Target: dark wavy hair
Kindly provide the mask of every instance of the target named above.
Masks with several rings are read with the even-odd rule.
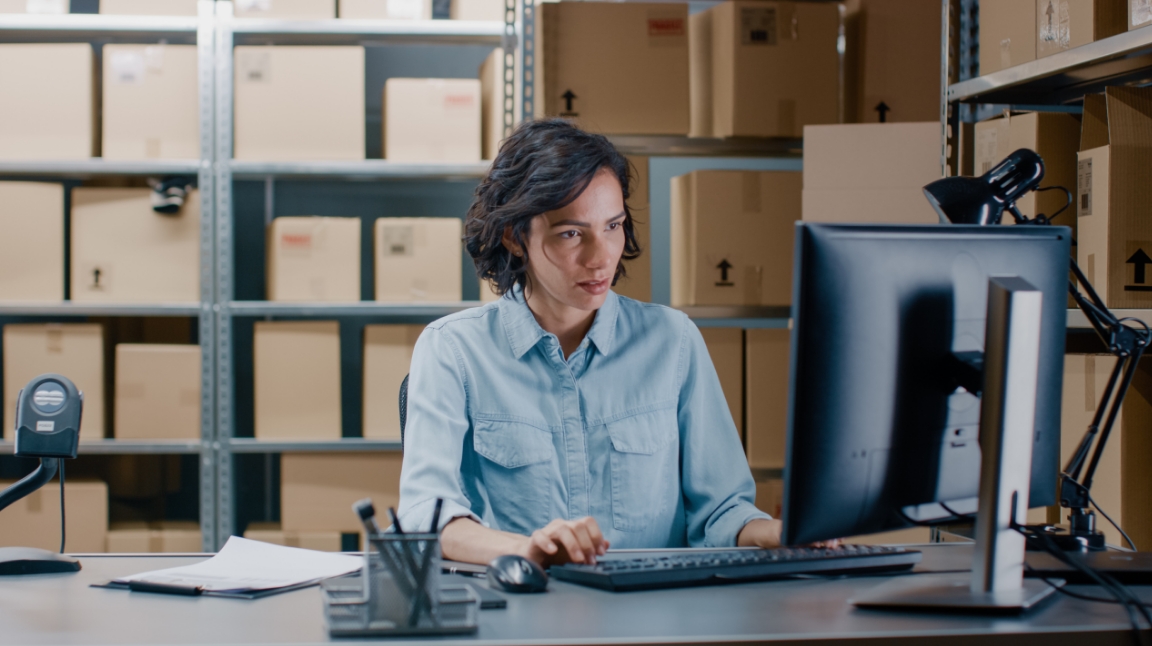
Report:
[[[602,167],[610,169],[619,181],[625,203],[624,250],[613,279],[613,285],[626,274],[624,261],[637,258],[641,252],[635,233],[632,213],[628,205],[632,173],[628,160],[603,136],[585,132],[564,119],[544,119],[524,122],[502,144],[488,174],[478,186],[465,220],[464,244],[474,261],[478,276],[493,282],[497,293],[504,295],[517,284],[524,288],[527,281],[527,237],[533,217],[568,206],[581,195]],[[510,228],[512,240],[525,251],[523,257],[514,256],[501,242],[506,228]]]

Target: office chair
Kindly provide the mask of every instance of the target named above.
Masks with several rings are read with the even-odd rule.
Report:
[[[399,410],[400,430],[402,449],[404,444],[404,437],[407,412],[408,385],[409,375],[406,375],[401,384],[399,392]]]

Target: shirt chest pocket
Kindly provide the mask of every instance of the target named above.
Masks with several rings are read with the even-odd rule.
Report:
[[[550,511],[549,505],[554,469],[555,451],[552,442],[551,432],[523,422],[481,419],[474,421],[474,449],[481,458],[480,463],[481,474],[493,513],[503,530],[528,535],[548,523]]]
[[[667,406],[633,414],[608,422],[606,426],[611,443],[610,460],[613,526],[620,531],[643,531],[655,521],[675,512],[680,495],[678,426],[673,402]]]

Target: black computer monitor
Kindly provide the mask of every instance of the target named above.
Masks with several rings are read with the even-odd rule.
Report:
[[[1071,235],[1067,227],[842,225],[801,223],[797,225],[793,294],[786,476],[783,516],[785,544],[792,545],[903,528],[918,522],[940,522],[953,518],[946,509],[970,514],[976,510],[981,463],[978,439],[980,400],[958,386],[959,369],[953,353],[983,351],[989,277],[1019,276],[1043,292],[1035,436],[1032,463],[1017,466],[1031,471],[1030,508],[1055,504],[1060,441],[1060,410]]]

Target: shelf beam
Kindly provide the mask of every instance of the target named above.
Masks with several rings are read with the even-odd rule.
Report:
[[[198,303],[167,303],[145,304],[89,303],[68,301],[51,303],[35,302],[0,302],[0,316],[124,316],[191,317],[200,316],[203,307]]]
[[[0,14],[0,42],[80,42],[96,40],[109,41],[153,43],[163,39],[171,43],[195,43],[199,24],[198,17],[150,16],[130,16],[87,14],[46,15],[42,14]]]
[[[169,160],[125,161],[107,160],[99,158],[72,160],[0,160],[0,177],[8,176],[17,177],[54,177],[82,179],[112,176],[138,176],[197,175],[201,165],[200,160]]]
[[[495,47],[502,43],[504,22],[491,21],[417,20],[413,21],[393,20],[340,20],[302,21],[251,19],[236,19],[228,23],[236,45],[270,44],[341,45],[405,44],[421,43],[436,44],[490,44]]]
[[[228,448],[234,453],[284,453],[345,452],[393,452],[402,450],[402,443],[398,440],[385,440],[358,438],[343,438],[339,440],[318,441],[298,440],[292,441],[260,440],[252,438],[233,438],[227,442]]]
[[[741,137],[725,139],[709,138],[693,138],[682,136],[612,135],[608,137],[623,154],[647,156],[704,157],[799,157],[802,153],[802,139],[794,138],[763,138]]]
[[[453,179],[476,180],[488,172],[489,162],[463,163],[404,163],[378,159],[368,159],[360,161],[324,161],[270,162],[231,160],[230,166],[234,177],[238,179],[252,179],[270,177],[328,179],[332,178],[373,180],[378,179]]]
[[[162,455],[177,454],[196,454],[201,452],[204,445],[198,440],[127,440],[106,439],[102,440],[81,440],[79,444],[79,455],[111,455],[144,454]],[[0,455],[11,455],[14,451],[14,442],[0,442]]]

